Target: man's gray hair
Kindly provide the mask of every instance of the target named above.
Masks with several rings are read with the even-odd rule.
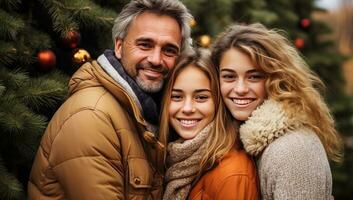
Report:
[[[128,29],[131,23],[136,17],[144,12],[150,12],[158,14],[170,16],[176,20],[180,26],[181,30],[182,38],[182,51],[189,48],[191,42],[190,33],[190,28],[189,24],[193,17],[189,12],[183,3],[178,0],[132,0],[123,8],[119,15],[115,20],[114,25],[112,31],[112,33],[114,44],[116,39],[123,39],[127,36]]]

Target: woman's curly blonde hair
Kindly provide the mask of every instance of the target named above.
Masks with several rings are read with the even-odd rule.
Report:
[[[318,89],[324,89],[324,84],[320,79],[308,66],[291,42],[283,36],[279,30],[272,29],[268,29],[261,24],[257,23],[248,25],[233,25],[219,35],[212,48],[212,60],[216,67],[219,68],[220,60],[224,52],[231,48],[235,48],[249,55],[253,62],[267,74],[266,87],[268,98],[282,102],[287,112],[291,115],[296,115],[301,120],[303,124],[313,129],[320,139],[324,147],[329,158],[336,162],[342,161],[342,141],[336,130],[333,118]]]

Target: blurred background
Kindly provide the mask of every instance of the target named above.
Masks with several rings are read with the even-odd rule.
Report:
[[[107,48],[113,48],[111,29],[114,19],[128,0],[0,0],[0,199],[26,199],[26,190],[29,171],[41,137],[50,118],[66,98],[68,80],[81,64],[98,56]],[[340,165],[331,163],[334,183],[333,194],[336,200],[353,199],[353,34],[353,0],[189,0],[183,0],[196,19],[191,22],[193,40],[196,45],[208,48],[217,34],[233,22],[244,23],[260,22],[271,28],[284,29],[287,35],[312,68],[323,79],[327,86],[324,96],[336,120],[337,128],[343,137],[345,145],[345,161]]]

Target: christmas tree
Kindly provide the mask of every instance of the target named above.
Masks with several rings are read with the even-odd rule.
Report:
[[[124,2],[98,0],[94,1],[88,0],[0,0],[0,131],[0,199],[26,199],[26,186],[30,169],[42,135],[50,118],[65,99],[67,92],[67,85],[69,77],[82,63],[99,54],[105,49],[112,46],[111,33],[111,27],[119,9],[126,3]]]
[[[254,0],[250,1],[240,0],[221,0],[209,1],[205,0],[191,1],[184,0],[195,16],[196,21],[193,33],[194,38],[199,39],[206,35],[213,38],[228,25],[233,22],[249,24],[248,23],[260,22],[270,28],[281,29],[285,31],[285,35],[290,39],[300,52],[308,63],[324,82],[327,86],[326,90],[322,92],[326,100],[335,119],[337,129],[342,136],[344,141],[348,141],[348,137],[352,137],[353,131],[352,117],[353,115],[353,99],[346,94],[344,88],[344,82],[341,69],[341,65],[345,58],[338,53],[336,46],[332,40],[326,36],[332,32],[327,24],[313,18],[313,14],[319,12],[326,12],[325,10],[316,6],[314,0]],[[353,184],[350,183],[353,177],[353,152],[352,145],[345,145],[345,155],[343,164],[339,165],[331,163],[334,184],[333,193],[335,199],[350,199],[350,193],[353,189]],[[198,43],[203,46],[208,48],[209,44]]]

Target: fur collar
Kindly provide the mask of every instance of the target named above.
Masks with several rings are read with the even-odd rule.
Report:
[[[281,103],[273,100],[266,100],[263,104],[256,109],[245,123],[240,126],[240,137],[246,151],[251,155],[256,156],[260,154],[266,147],[276,139],[286,134],[290,130],[296,129],[301,126],[300,120],[296,117],[301,114],[295,114],[289,115],[289,113],[286,113]]]

